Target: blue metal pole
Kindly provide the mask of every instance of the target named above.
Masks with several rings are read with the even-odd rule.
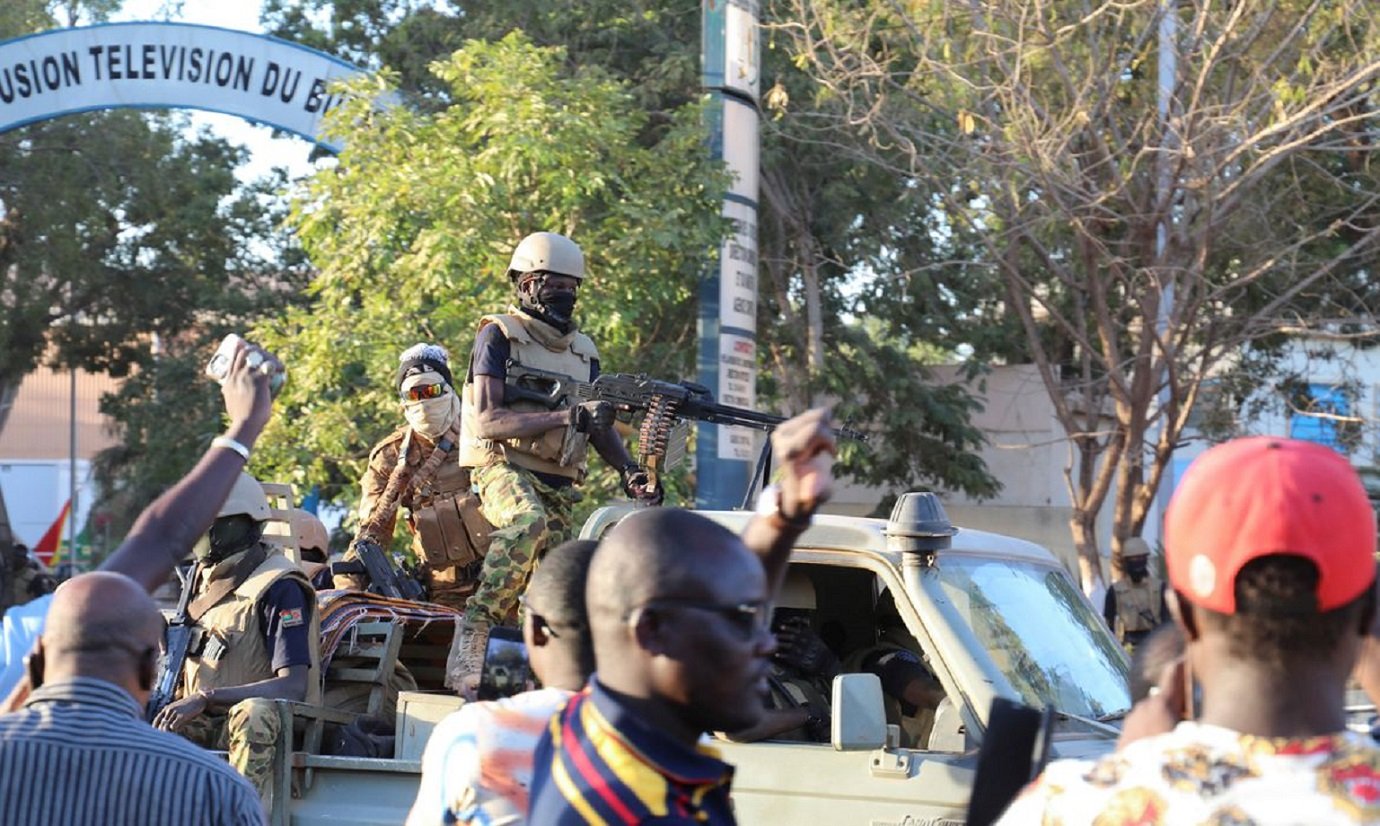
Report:
[[[724,197],[723,214],[734,222],[734,232],[721,249],[717,260],[709,262],[700,284],[698,379],[723,403],[750,408],[755,406],[756,362],[758,141],[760,116],[758,108],[760,43],[758,0],[702,0],[702,84],[711,99],[705,119],[713,157],[723,160],[734,177]],[[742,502],[755,456],[755,435],[742,429],[699,424],[696,451],[697,507],[726,510]]]

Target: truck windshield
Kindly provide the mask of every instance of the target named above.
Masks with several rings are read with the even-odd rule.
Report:
[[[1101,718],[1130,708],[1125,657],[1088,604],[1060,572],[1028,562],[956,557],[944,558],[938,568],[939,588],[1025,703],[1036,708],[1049,708],[1089,718]]]

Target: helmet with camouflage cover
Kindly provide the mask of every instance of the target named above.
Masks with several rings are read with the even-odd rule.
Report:
[[[328,551],[329,538],[324,524],[314,514],[299,508],[293,508],[292,513],[292,528],[298,551],[318,550],[324,554]]]
[[[516,282],[523,273],[544,272],[565,275],[581,281],[585,278],[584,256],[580,247],[568,237],[550,232],[537,232],[524,237],[514,250],[507,273],[510,280]]]

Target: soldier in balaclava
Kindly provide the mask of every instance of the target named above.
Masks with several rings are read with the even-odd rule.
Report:
[[[1123,542],[1119,568],[1122,575],[1114,580],[1107,592],[1104,604],[1104,619],[1122,643],[1132,649],[1148,636],[1165,618],[1164,583],[1150,568],[1150,546],[1142,537],[1129,537]]]
[[[202,746],[228,751],[230,762],[254,785],[266,803],[271,797],[273,752],[281,727],[273,699],[320,702],[319,622],[314,591],[303,572],[277,546],[261,541],[271,510],[261,485],[252,476],[242,472],[211,528],[193,550],[196,561],[189,586],[194,589],[186,613],[194,628],[175,699],[154,718],[155,727],[179,733]]]
[[[485,538],[473,536],[474,526],[465,522],[464,502],[471,488],[470,474],[457,462],[461,423],[461,400],[455,386],[446,349],[438,344],[419,343],[402,352],[394,381],[405,423],[373,447],[361,485],[358,539],[367,539],[387,549],[392,539],[399,507],[405,511],[415,554],[428,572],[430,600],[460,610],[472,592],[479,568],[478,544]],[[363,589],[366,583],[360,574],[335,574],[336,587]],[[357,557],[353,544],[343,557],[348,563]]]
[[[591,382],[599,375],[599,356],[592,339],[580,332],[573,313],[586,275],[583,251],[571,238],[540,231],[520,241],[507,269],[517,303],[506,312],[481,318],[463,392],[464,430],[459,463],[469,469],[485,516],[493,528],[476,592],[470,599],[448,663],[447,684],[472,697],[477,685],[491,626],[517,624],[517,601],[544,550],[569,538],[575,487],[587,475],[587,447],[592,445],[606,462],[620,471],[625,492],[635,499],[660,503],[660,489],[650,493],[647,474],[635,463],[613,426],[614,409],[605,402],[580,400],[574,382]],[[550,391],[543,401],[515,397],[514,389]]]

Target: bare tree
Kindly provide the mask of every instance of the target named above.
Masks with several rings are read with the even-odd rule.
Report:
[[[1380,186],[1375,167],[1375,96],[1380,70],[1380,5],[1370,0],[969,0],[778,0],[778,29],[814,75],[837,120],[859,138],[839,149],[859,153],[932,192],[953,233],[967,233],[978,245],[1024,336],[1025,356],[1036,365],[1072,450],[1066,476],[1072,507],[1071,525],[1085,590],[1102,584],[1095,520],[1109,498],[1113,508],[1113,552],[1141,529],[1198,397],[1224,367],[1265,337],[1316,327],[1320,319],[1370,325],[1377,298],[1369,282],[1380,231]],[[1172,55],[1174,70],[1161,90],[1154,70]]]

